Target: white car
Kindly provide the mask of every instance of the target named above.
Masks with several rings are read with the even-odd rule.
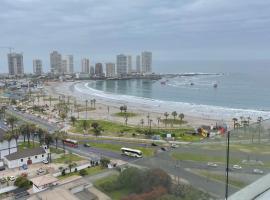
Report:
[[[13,176],[10,176],[9,179],[11,181],[15,181],[17,179]]]
[[[46,159],[42,161],[44,164],[48,164],[50,162]]]
[[[172,148],[178,148],[179,146],[177,144],[173,143],[171,145]]]
[[[208,162],[207,165],[211,167],[217,167],[218,165],[217,164],[212,162]]]
[[[243,168],[239,165],[233,165],[233,169],[236,169],[239,170]]]
[[[37,173],[38,175],[44,173],[45,171],[45,169],[41,168],[40,167],[37,171]]]
[[[253,173],[258,174],[264,174],[264,171],[259,169],[253,169]]]

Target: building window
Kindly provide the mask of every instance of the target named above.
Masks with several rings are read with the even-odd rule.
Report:
[[[35,156],[35,159],[37,159],[37,156]]]
[[[44,155],[41,156],[44,157]]]
[[[30,160],[30,157],[28,157],[28,160]]]
[[[23,159],[21,159],[21,162],[23,162]]]

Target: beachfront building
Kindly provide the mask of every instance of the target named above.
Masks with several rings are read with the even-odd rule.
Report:
[[[93,66],[91,66],[90,69],[90,75],[92,78],[95,74],[95,70]]]
[[[106,77],[114,77],[115,75],[115,64],[113,63],[106,63]]]
[[[3,159],[3,158],[11,153],[13,153],[17,152],[17,148],[15,138],[11,139],[10,143],[5,139],[6,131],[0,128],[0,160]]]
[[[21,53],[9,53],[7,57],[8,57],[8,63],[9,71],[9,75],[23,75],[24,73],[23,58],[23,54]]]
[[[140,55],[137,55],[136,58],[136,72],[139,73],[141,72],[141,59]]]
[[[128,74],[131,74],[132,72],[132,57],[133,56],[129,55],[127,57],[128,64],[127,62],[128,68]]]
[[[128,60],[126,55],[122,54],[119,55],[118,54],[116,59],[117,67],[116,65],[117,70],[117,74],[119,77],[124,76],[128,75],[127,74],[127,70]]]
[[[62,73],[62,58],[61,54],[56,51],[53,51],[50,55],[50,62],[51,72],[54,74],[58,74]]]
[[[85,58],[84,57],[81,61],[81,72],[85,74],[89,74],[90,72],[90,63],[89,59]]]
[[[98,77],[102,77],[103,75],[103,68],[102,63],[96,63],[95,68],[95,75]]]
[[[40,176],[39,176],[32,179],[31,178],[31,182],[34,184],[32,185],[33,193],[35,193],[40,192],[52,187],[53,186],[57,185],[58,179],[49,174],[46,175]]]
[[[33,62],[33,73],[36,75],[41,75],[43,73],[42,66],[42,60],[38,59],[34,59]]]
[[[144,51],[144,53],[143,51],[141,55],[142,67],[142,73],[151,73],[152,71],[152,52],[150,52]]]
[[[73,62],[73,55],[65,55],[67,56],[63,56],[62,63],[61,73],[66,74],[72,74],[73,72],[74,65]]]
[[[46,146],[42,146],[44,147],[38,147],[30,149],[27,149],[12,153],[8,155],[4,156],[3,160],[4,162],[8,167],[9,168],[15,168],[20,167],[24,165],[29,165],[31,164],[43,162],[44,160],[48,160],[49,151]]]

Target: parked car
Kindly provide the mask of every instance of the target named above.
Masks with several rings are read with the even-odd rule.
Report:
[[[7,178],[5,177],[1,177],[0,179],[0,183],[3,184],[7,182]]]
[[[174,143],[172,143],[171,146],[171,148],[178,148],[180,146]]]
[[[9,179],[11,181],[15,181],[17,179],[13,176],[10,176]]]
[[[37,171],[37,173],[38,175],[44,173],[45,173],[45,169],[41,168],[40,167]]]
[[[46,159],[45,158],[42,162],[45,164],[48,164],[50,162]]]
[[[165,147],[161,147],[162,152],[163,151],[167,151],[168,149]]]
[[[236,169],[239,170],[243,168],[239,165],[233,165],[233,169]]]
[[[86,144],[85,142],[84,147],[90,147],[90,146],[87,142]]]
[[[208,162],[207,165],[211,167],[218,167],[218,164],[212,162]]]
[[[155,143],[151,143],[152,146],[159,146]]]
[[[253,173],[258,174],[264,174],[264,171],[259,169],[253,169]]]

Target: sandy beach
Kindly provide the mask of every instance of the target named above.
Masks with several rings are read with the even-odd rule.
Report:
[[[82,105],[85,105],[85,101],[86,99],[90,100],[94,98],[96,99],[96,110],[91,111],[87,113],[88,118],[93,119],[99,119],[119,122],[124,124],[124,118],[115,116],[114,114],[120,112],[119,107],[123,105],[127,105],[129,112],[133,112],[139,115],[133,117],[128,118],[128,124],[133,125],[140,125],[140,120],[143,119],[147,122],[147,116],[148,114],[153,121],[153,126],[157,126],[157,118],[159,117],[164,118],[164,112],[171,114],[172,110],[167,109],[163,107],[158,108],[153,106],[148,106],[139,104],[135,104],[131,102],[116,100],[111,101],[107,99],[98,96],[89,94],[86,95],[74,90],[74,85],[79,82],[51,82],[45,85],[45,89],[48,95],[57,98],[62,95],[71,97],[71,99],[76,99],[76,101]],[[189,115],[185,113],[180,110],[175,110],[178,114],[182,113],[186,114],[184,120],[188,122],[188,125],[192,126],[195,128],[199,127],[202,125],[214,125],[217,123],[225,122],[230,128],[231,122],[228,118],[227,120],[221,119],[216,119],[205,116],[206,117],[201,117]],[[85,112],[80,112],[80,118],[85,118],[86,116]]]

